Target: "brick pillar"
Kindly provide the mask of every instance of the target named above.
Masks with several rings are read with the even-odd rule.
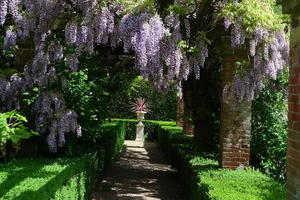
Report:
[[[221,110],[220,139],[220,164],[222,168],[235,169],[239,168],[243,168],[249,166],[250,154],[250,144],[251,122],[251,102],[245,101],[239,103],[232,101],[227,103],[223,102],[221,104]],[[224,37],[223,48],[222,76],[222,89],[225,85],[233,83],[232,82],[236,66],[236,62],[241,61],[247,59],[247,53],[245,49],[240,49],[232,48],[227,38]]]
[[[178,97],[177,100],[177,112],[176,121],[176,125],[182,127],[184,126],[184,102],[183,98]]]
[[[179,98],[178,96],[177,103],[177,118],[176,122],[177,126],[183,127],[183,130],[184,134],[189,135],[193,135],[193,125],[191,121],[190,122],[191,117],[191,113],[187,108],[186,103],[184,100],[184,98]]]
[[[286,185],[287,189],[287,200],[300,200],[300,0],[284,0],[283,5],[284,11],[291,14],[292,22],[290,46],[290,65],[289,92],[289,111],[288,118],[289,116],[288,131],[288,151],[287,156],[288,160],[287,173],[287,181]]]
[[[184,101],[184,118],[183,127],[183,131],[185,135],[193,135],[194,128],[193,125],[192,118],[192,114],[190,108],[188,106],[186,101]]]

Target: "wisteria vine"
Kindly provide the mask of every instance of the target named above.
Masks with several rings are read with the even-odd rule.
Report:
[[[167,15],[163,16],[146,7],[141,6],[144,1],[141,0],[137,7],[128,11],[123,1],[114,1],[102,2],[95,0],[0,0],[0,25],[6,28],[4,44],[5,49],[14,48],[18,42],[33,36],[36,53],[32,63],[25,66],[23,76],[14,75],[8,80],[0,80],[1,110],[21,109],[19,100],[21,93],[33,87],[48,88],[43,90],[32,107],[32,112],[36,119],[36,130],[41,133],[48,134],[47,142],[51,151],[55,152],[65,143],[65,134],[72,132],[81,135],[81,129],[77,121],[77,114],[73,111],[68,109],[62,94],[64,79],[58,76],[54,65],[57,60],[64,60],[67,67],[74,72],[79,68],[79,57],[82,52],[93,53],[96,45],[109,46],[114,49],[118,46],[122,46],[125,53],[134,53],[136,60],[135,67],[141,72],[142,76],[150,80],[159,88],[166,88],[170,80],[177,80],[180,87],[182,81],[187,80],[189,75],[193,74],[197,80],[201,78],[201,68],[205,67],[206,60],[209,56],[209,41],[204,34],[199,34],[200,30],[192,30],[191,23],[201,17],[194,9],[189,9],[189,13],[179,13],[174,9],[170,9]],[[213,14],[217,20],[221,14],[225,29],[230,31],[232,47],[240,47],[249,41],[249,54],[253,61],[253,65],[245,76],[237,75],[231,86],[225,88],[224,95],[241,100],[245,98],[249,100],[254,98],[256,92],[260,90],[263,86],[262,82],[267,78],[276,78],[277,73],[287,64],[288,53],[288,46],[282,27],[272,30],[265,26],[257,26],[253,29],[246,29],[246,25],[243,21],[243,16],[230,16],[227,11],[231,11],[247,0],[237,1],[221,0],[215,4],[216,8]],[[56,40],[54,36],[57,29],[64,30],[64,41]],[[174,5],[185,7],[186,1],[176,0]],[[60,88],[52,89],[52,85],[59,85]],[[72,47],[74,51],[67,51],[67,47]]]

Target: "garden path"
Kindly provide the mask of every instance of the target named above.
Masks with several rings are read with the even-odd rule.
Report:
[[[183,195],[183,189],[178,180],[177,171],[170,166],[167,162],[166,159],[156,143],[145,143],[133,141],[125,141],[125,148],[120,159],[113,164],[104,180],[99,185],[98,191],[94,195],[93,200],[183,200],[187,199]]]

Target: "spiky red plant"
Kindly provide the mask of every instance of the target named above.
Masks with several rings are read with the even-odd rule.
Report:
[[[143,98],[138,98],[136,99],[135,100],[135,101],[130,103],[131,109],[131,110],[135,112],[140,111],[149,112],[149,103]]]

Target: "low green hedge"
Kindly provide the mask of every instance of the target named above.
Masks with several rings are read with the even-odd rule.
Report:
[[[43,200],[56,199],[54,200],[79,199],[90,199],[89,196],[93,187],[94,180],[97,176],[97,172],[103,168],[103,161],[100,160],[96,154],[92,155],[86,155],[79,158],[73,158],[69,159],[65,158],[55,159],[28,159],[14,160],[0,165],[0,199],[13,200],[31,200],[36,199]]]
[[[252,169],[244,170],[232,170],[220,169],[215,155],[205,154],[197,152],[192,148],[192,137],[183,135],[181,128],[162,126],[158,133],[159,142],[171,161],[179,170],[180,176],[185,186],[191,200],[270,200],[281,200],[285,199],[285,187],[258,171]]]
[[[148,120],[144,120],[142,121],[145,126],[145,140],[148,141],[156,141],[157,139],[158,128],[161,126],[172,126],[176,127],[176,122],[168,121],[160,121]],[[136,126],[139,122],[138,120],[132,119],[112,119],[113,122],[125,122],[126,124],[126,140],[135,140],[136,136]]]
[[[51,199],[60,200],[88,200],[95,185],[96,181],[102,174],[104,169],[108,167],[112,161],[119,153],[123,147],[125,135],[125,123],[119,122],[100,125],[101,138],[90,145],[98,145],[95,143],[99,142],[97,149],[93,148],[95,152],[82,155],[83,156],[72,158],[46,159],[47,158],[13,160],[7,163],[0,164],[0,199],[11,200],[47,200]]]
[[[108,123],[101,125],[101,129],[100,129],[102,132],[100,141],[104,142],[105,149],[106,151],[105,162],[105,166],[109,166],[112,161],[119,153],[122,149],[124,144],[126,132],[126,127],[124,122],[118,122],[114,123]]]

